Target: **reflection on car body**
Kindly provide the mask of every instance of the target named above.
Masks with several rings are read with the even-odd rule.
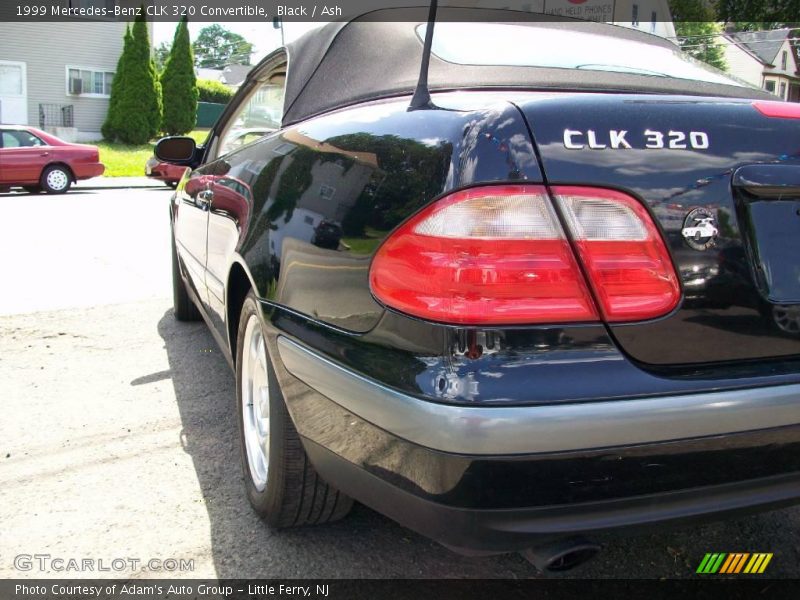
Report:
[[[178,188],[170,208],[175,244],[175,310],[179,319],[205,318],[236,374],[245,489],[252,506],[273,526],[297,525],[340,518],[355,499],[454,549],[487,552],[516,551],[614,527],[713,517],[797,502],[800,461],[800,339],[776,328],[800,302],[800,284],[781,271],[778,281],[765,275],[780,251],[762,240],[790,236],[787,209],[756,185],[761,171],[748,171],[747,185],[737,183],[736,170],[751,164],[778,166],[786,203],[800,203],[798,115],[768,102],[766,95],[685,60],[672,43],[599,23],[508,23],[501,10],[496,24],[444,22],[434,35],[429,76],[431,103],[414,107],[407,74],[418,69],[426,31],[425,18],[335,23],[270,55],[253,70],[205,144],[184,158],[168,138],[156,150],[194,168]],[[654,122],[665,131],[706,133],[684,148],[574,148],[564,144],[564,131],[646,131]],[[280,86],[280,127],[249,144],[230,150],[225,144],[252,112],[254,98],[274,98]],[[642,73],[640,57],[658,58],[660,76]],[[685,222],[701,210],[715,219]],[[511,40],[519,46],[513,53],[498,51]],[[384,53],[365,52],[380,39]],[[348,85],[340,85],[342,65],[347,65]],[[586,56],[599,47],[609,60]]]

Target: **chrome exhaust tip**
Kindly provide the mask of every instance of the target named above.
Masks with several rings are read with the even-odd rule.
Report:
[[[571,570],[587,562],[597,555],[600,549],[599,545],[578,537],[570,537],[557,540],[527,549],[521,553],[523,557],[536,567],[541,573],[552,572],[562,572]]]

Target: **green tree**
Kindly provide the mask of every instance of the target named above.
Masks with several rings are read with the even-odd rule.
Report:
[[[722,26],[715,22],[715,11],[707,0],[670,0],[669,5],[679,43],[682,51],[696,59],[722,70],[727,70],[723,47],[719,44],[722,33]]]
[[[161,42],[154,50],[154,60],[158,71],[161,72],[163,71],[165,67],[171,51],[171,47],[170,43],[166,42]]]
[[[697,59],[721,70],[727,70],[727,65],[724,54],[724,50],[720,42],[723,27],[719,24],[712,22],[676,22],[675,27],[681,49],[687,54]]]
[[[120,60],[123,64],[121,72],[116,72],[112,87],[112,94],[117,96],[111,112],[111,105],[104,130],[104,136],[112,140],[118,140],[130,144],[144,144],[158,133],[160,127],[162,110],[160,85],[151,53],[146,21],[143,14],[136,18],[130,32],[130,38],[126,37],[126,47]]]
[[[198,91],[194,69],[192,50],[186,18],[184,17],[179,23],[176,29],[170,54],[161,77],[161,84],[163,112],[162,130],[169,135],[176,135],[188,133],[194,128],[196,122]]]
[[[242,36],[226,29],[217,23],[201,29],[193,44],[196,66],[210,68],[220,68],[228,64],[235,64],[250,65],[250,60],[253,45]]]
[[[118,123],[123,119],[119,107],[121,97],[125,95],[125,86],[127,79],[126,71],[131,57],[131,49],[133,42],[133,38],[130,27],[126,26],[124,37],[123,50],[118,60],[116,71],[112,83],[112,87],[110,95],[108,111],[104,122],[101,129],[104,139],[113,140],[117,138]]]
[[[726,22],[747,23],[755,28],[750,28],[746,30],[754,30],[773,29],[787,26],[791,27],[795,26],[800,14],[800,0],[716,0],[717,19]]]

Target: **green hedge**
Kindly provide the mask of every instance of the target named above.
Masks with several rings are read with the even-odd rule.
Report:
[[[234,94],[234,91],[218,81],[205,79],[197,79],[197,86],[199,93],[199,101],[204,102],[220,104],[227,104]]]

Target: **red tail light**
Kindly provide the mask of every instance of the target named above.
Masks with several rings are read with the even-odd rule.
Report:
[[[577,249],[606,321],[612,322],[642,320],[664,315],[674,309],[680,298],[680,286],[668,252],[660,233],[642,204],[633,198],[617,191],[595,188],[573,187],[554,187],[553,193],[564,215]]]
[[[374,257],[370,271],[370,285],[375,298],[391,308],[420,318],[450,323],[478,325],[531,324],[595,321],[600,319],[585,279],[543,186],[507,185],[475,188],[451,194],[419,212],[389,236]],[[558,200],[567,218],[578,248],[607,319],[626,320],[650,318],[670,311],[679,299],[678,281],[660,237],[647,212],[633,199],[615,192],[582,188],[557,188]],[[605,229],[597,219],[608,218]]]
[[[792,102],[768,101],[754,101],[752,104],[760,113],[768,117],[779,118],[789,118],[800,119],[800,104]]]

